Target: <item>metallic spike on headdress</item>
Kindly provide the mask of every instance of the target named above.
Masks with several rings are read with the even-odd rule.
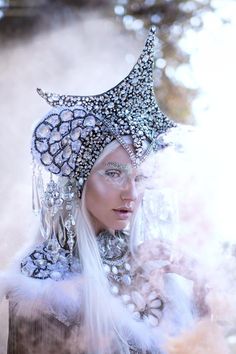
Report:
[[[95,161],[107,144],[115,139],[126,149],[134,166],[138,166],[152,149],[156,150],[157,137],[175,125],[174,121],[169,120],[158,107],[153,90],[153,74],[154,52],[155,28],[151,27],[143,50],[137,62],[127,77],[113,88],[101,94],[92,96],[77,96],[48,93],[38,89],[38,93],[54,108],[37,126],[33,136],[32,153],[37,160],[53,173],[60,175],[78,179],[80,181],[81,189],[91,170]],[[128,146],[122,138],[127,135],[132,137],[133,150]],[[148,150],[144,148],[146,140],[150,143]]]

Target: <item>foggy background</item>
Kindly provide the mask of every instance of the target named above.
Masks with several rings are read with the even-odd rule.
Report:
[[[233,65],[235,53],[233,40],[236,26],[233,20],[236,13],[235,0],[221,1],[200,0],[190,1],[127,0],[99,1],[49,1],[45,0],[11,1],[0,0],[0,152],[1,174],[0,195],[1,199],[0,214],[1,245],[0,252],[0,265],[1,271],[8,265],[22,246],[32,238],[37,222],[31,211],[31,167],[30,144],[33,125],[51,108],[36,93],[36,87],[56,93],[86,95],[96,94],[105,91],[114,86],[127,75],[138,57],[145,41],[147,30],[152,24],[156,25],[158,35],[156,66],[154,74],[158,100],[162,109],[173,119],[179,122],[208,127],[217,126],[219,140],[224,141],[226,131],[233,140],[233,112],[229,110],[233,105],[233,91],[232,78],[235,73]],[[7,313],[6,300],[1,304],[0,353],[5,354],[7,328]],[[233,239],[235,230],[229,229]],[[231,338],[232,351],[234,344]]]

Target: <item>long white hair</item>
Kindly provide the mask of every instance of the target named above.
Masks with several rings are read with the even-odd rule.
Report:
[[[90,219],[86,206],[86,202],[85,198],[87,185],[85,183],[81,199],[78,204],[77,223],[77,230],[78,238],[77,242],[84,280],[83,285],[83,307],[82,311],[83,317],[83,333],[85,336],[85,344],[86,348],[90,354],[121,353],[129,353],[129,347],[123,330],[115,319],[115,310],[112,305],[111,296],[107,279],[105,275],[102,261],[100,256],[95,232]],[[138,211],[131,221],[130,228],[130,248],[134,251],[137,242],[138,222]],[[103,151],[95,163],[94,167],[110,153],[120,146],[119,142],[113,141]]]

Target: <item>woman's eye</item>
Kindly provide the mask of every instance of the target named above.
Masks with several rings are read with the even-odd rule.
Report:
[[[105,175],[112,178],[116,178],[120,177],[121,173],[120,171],[114,170],[109,170],[105,172]]]

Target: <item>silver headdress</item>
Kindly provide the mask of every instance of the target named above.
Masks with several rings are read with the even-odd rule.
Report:
[[[132,163],[135,167],[142,162],[151,150],[156,150],[160,148],[157,137],[162,133],[166,132],[168,128],[175,126],[175,123],[168,119],[158,107],[153,90],[153,72],[154,50],[155,28],[151,28],[143,50],[137,62],[127,77],[113,88],[101,94],[92,96],[77,96],[48,93],[38,89],[38,93],[54,108],[41,120],[34,130],[32,144],[32,153],[35,160],[49,171],[60,176],[64,176],[78,181],[78,189],[81,193],[84,184],[96,160],[106,145],[115,139],[120,143],[129,154]],[[122,138],[127,135],[131,136],[133,149],[128,146]],[[147,150],[144,144],[145,140],[150,143]]]

